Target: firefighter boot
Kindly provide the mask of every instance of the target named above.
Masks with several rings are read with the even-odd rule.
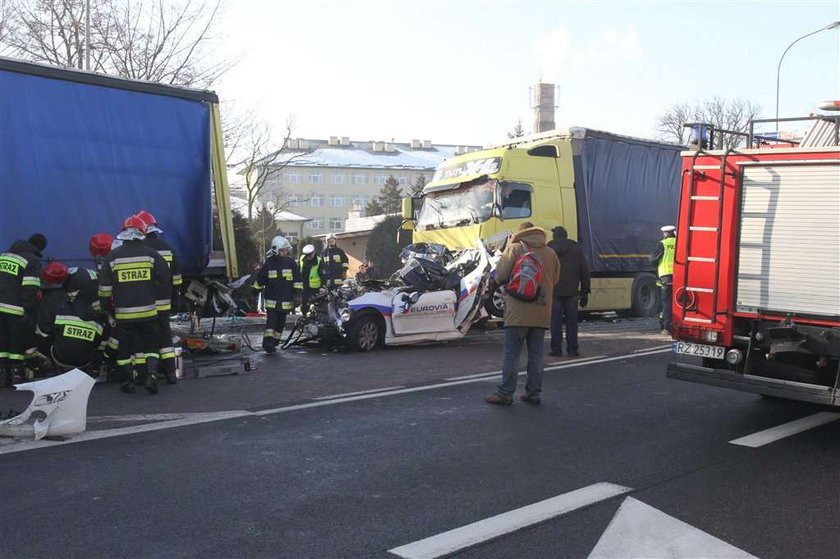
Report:
[[[147,357],[145,366],[146,370],[145,381],[144,385],[147,391],[151,394],[157,394],[158,392],[157,376],[156,372],[158,364],[158,358]]]
[[[131,364],[117,366],[122,383],[120,390],[125,393],[135,393],[134,376],[134,371]]]
[[[176,363],[174,358],[170,358],[161,361],[162,365],[162,369],[164,370],[167,384],[177,384],[178,381],[176,373]]]

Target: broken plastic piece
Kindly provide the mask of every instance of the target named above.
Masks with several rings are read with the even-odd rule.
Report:
[[[94,379],[77,368],[59,376],[15,385],[17,390],[34,392],[32,401],[25,411],[16,417],[0,422],[0,436],[11,437],[34,437],[35,441],[47,437],[61,437],[74,435],[84,432],[86,428],[87,406],[90,392],[95,383]]]

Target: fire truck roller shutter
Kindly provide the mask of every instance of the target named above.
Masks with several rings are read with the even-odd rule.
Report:
[[[810,163],[744,166],[743,178],[740,232],[738,254],[736,308],[748,312],[792,313],[805,316],[840,317],[840,200],[840,163],[814,162]]]

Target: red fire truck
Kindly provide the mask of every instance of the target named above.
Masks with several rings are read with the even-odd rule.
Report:
[[[784,122],[810,120],[810,130],[799,140],[754,132],[770,120],[754,121],[746,138],[746,148],[715,149],[715,140],[725,138],[730,131],[715,130],[709,125],[695,125],[695,149],[683,153],[682,181],[673,282],[673,333],[675,354],[701,357],[701,365],[681,357],[667,367],[667,377],[789,399],[840,406],[840,140],[840,116],[812,116],[801,119],[779,119]]]

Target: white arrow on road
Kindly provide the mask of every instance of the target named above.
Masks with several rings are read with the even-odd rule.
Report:
[[[754,556],[629,496],[623,502],[607,528],[590,554],[588,559],[643,558],[672,559],[693,558],[738,559],[756,559]]]

